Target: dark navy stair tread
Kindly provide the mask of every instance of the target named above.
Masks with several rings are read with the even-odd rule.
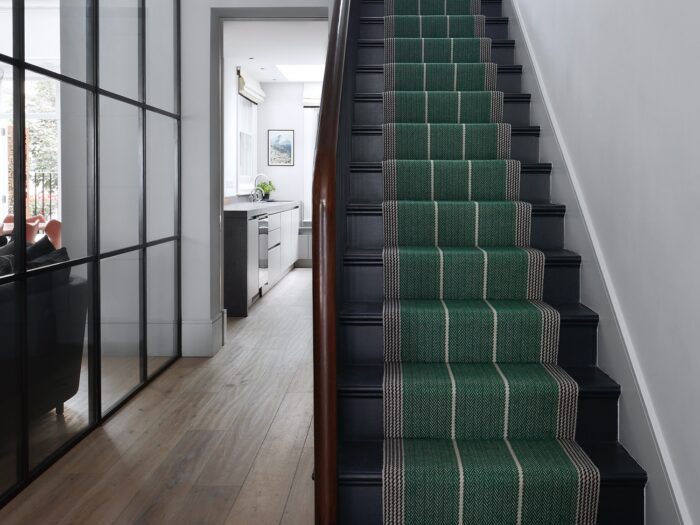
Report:
[[[647,479],[646,473],[629,454],[619,442],[605,442],[603,443],[586,443],[580,444],[601,472],[601,485],[606,486],[616,485],[635,486],[643,487]],[[363,441],[361,442],[342,442],[339,448],[339,479],[341,484],[357,484],[376,485],[381,484],[382,460],[382,441]]]
[[[382,397],[383,365],[339,366],[338,379],[338,391],[341,396]],[[565,367],[566,372],[579,384],[580,397],[591,398],[617,398],[620,393],[620,386],[616,383],[599,368],[590,366],[591,367]]]
[[[382,135],[382,125],[352,125],[352,135]],[[511,136],[540,136],[540,126],[511,126]],[[446,125],[461,126],[465,124],[438,124],[441,125]]]
[[[384,47],[385,39],[359,39],[357,44],[361,47]],[[515,47],[515,40],[509,39],[492,39],[491,46],[492,48],[497,47]],[[437,39],[442,39],[438,37]]]
[[[527,93],[504,93],[504,103],[515,102],[531,102],[531,94]],[[355,96],[355,101],[370,102],[383,102],[383,93],[357,93]],[[412,93],[411,91],[407,91],[400,91],[400,93]],[[441,93],[438,91],[434,91],[430,93]],[[415,92],[423,93],[423,91],[417,91]],[[452,91],[448,92],[452,94]]]
[[[355,323],[378,324],[382,324],[382,312],[383,306],[381,302],[351,302],[345,304],[341,311],[340,316],[341,323]],[[559,311],[563,322],[568,323],[594,324],[598,322],[598,316],[594,311],[582,304],[578,303],[564,303],[551,305]]]
[[[382,265],[382,248],[376,249],[356,249],[346,250],[344,260],[346,264],[351,264]],[[545,266],[578,266],[581,261],[581,256],[577,253],[566,250],[542,250],[545,255]]]
[[[346,207],[346,212],[351,215],[382,215],[382,203],[349,203]],[[563,216],[566,211],[566,205],[554,203],[532,203],[532,212],[534,216]]]
[[[521,173],[551,173],[552,169],[552,163],[521,163]],[[350,171],[355,172],[363,171],[364,172],[382,172],[382,164],[375,162],[352,162],[350,165]]]
[[[364,17],[360,17],[360,23],[377,24],[384,24],[384,17],[376,16],[366,16]],[[508,17],[500,16],[497,17],[493,16],[486,16],[486,24],[508,24]],[[402,15],[405,16],[419,16],[417,15]],[[442,15],[434,15],[437,16],[444,16]]]
[[[497,73],[522,73],[524,67],[520,64],[497,64]],[[384,65],[373,65],[364,64],[360,65],[357,65],[355,69],[356,73],[383,73],[384,69]]]
[[[503,0],[481,0],[482,5],[485,4],[501,4]],[[384,4],[384,0],[362,0],[363,3],[368,4]]]

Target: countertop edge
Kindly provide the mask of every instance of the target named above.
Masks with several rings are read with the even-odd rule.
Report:
[[[288,202],[258,203],[247,202],[241,203],[231,204],[224,206],[223,211],[226,216],[251,219],[262,215],[269,214],[279,213],[293,209],[301,206],[301,201],[286,201]],[[237,209],[238,206],[243,209]]]

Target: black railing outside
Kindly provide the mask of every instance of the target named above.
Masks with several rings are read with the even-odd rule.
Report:
[[[58,173],[31,172],[27,181],[27,207],[28,215],[34,216],[41,215],[47,220],[57,219],[59,211],[58,206],[59,198],[58,187]]]

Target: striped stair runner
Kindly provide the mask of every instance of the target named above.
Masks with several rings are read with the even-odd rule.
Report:
[[[491,42],[483,37],[485,22],[478,0],[389,0],[385,2],[384,184],[384,417],[383,516],[385,524],[530,524],[534,525],[595,524],[601,475],[575,441],[578,384],[556,364],[560,322],[558,311],[543,302],[544,253],[530,247],[531,204],[519,201],[520,162],[510,160],[511,127],[503,122],[503,94],[495,91],[496,65],[489,63]]]

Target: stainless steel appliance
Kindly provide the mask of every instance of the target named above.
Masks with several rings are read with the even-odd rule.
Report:
[[[262,292],[264,288],[268,286],[269,280],[269,273],[268,252],[269,248],[268,244],[269,224],[268,216],[265,215],[258,218],[258,277],[259,291]]]

